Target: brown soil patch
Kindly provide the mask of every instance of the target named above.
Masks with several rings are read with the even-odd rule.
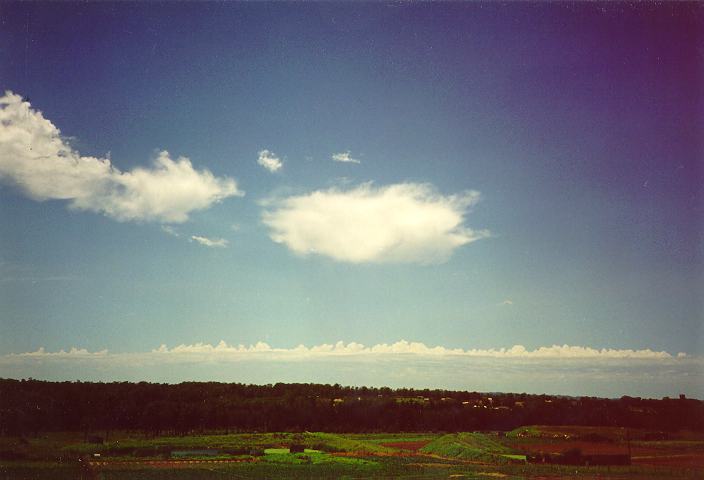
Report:
[[[540,452],[553,453],[561,453],[567,450],[574,449],[580,449],[583,454],[627,454],[628,450],[625,444],[602,442],[570,441],[559,441],[555,442],[540,442],[516,445],[515,448],[528,453],[536,453]],[[643,456],[654,449],[641,449]],[[633,447],[631,453],[635,455],[637,448]]]
[[[574,448],[580,449],[584,455],[624,455],[628,453],[628,446],[624,443],[590,442],[575,440],[566,440],[555,442],[538,442],[525,444],[515,445],[516,449],[526,453],[537,453],[541,452],[552,453],[561,453]],[[645,458],[681,458],[698,457],[702,455],[674,447],[669,448],[665,445],[659,446],[649,446],[631,445],[631,455],[635,464],[635,459],[640,457]]]
[[[628,453],[628,449],[626,445],[622,445],[615,443],[589,442],[584,442],[577,440],[571,441],[567,440],[559,442],[539,442],[520,445],[516,445],[516,449],[531,453],[545,452],[548,453],[560,453],[573,448],[577,448],[581,450],[584,455],[615,455]]]
[[[430,443],[430,439],[426,441],[412,441],[394,442],[382,443],[381,445],[385,447],[395,448],[400,449],[412,451],[418,451],[429,443]]]
[[[631,445],[631,459],[633,465],[643,465],[690,468],[704,468],[704,453],[687,451],[675,446],[669,447],[665,444],[660,446],[655,445],[651,446]],[[628,454],[628,449],[626,443],[593,442],[569,440],[549,442],[544,440],[541,442],[518,444],[515,448],[526,453],[536,453],[540,452],[553,453],[562,453],[567,450],[576,448],[581,450],[582,454],[589,455],[607,455]]]
[[[632,457],[632,464],[637,465],[666,466],[673,467],[704,468],[704,454],[682,454],[680,455],[660,455]]]

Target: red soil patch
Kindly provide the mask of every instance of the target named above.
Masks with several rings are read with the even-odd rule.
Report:
[[[627,454],[628,450],[625,444],[602,442],[570,441],[553,442],[535,443],[516,445],[515,448],[528,453],[536,453],[540,452],[553,453],[561,453],[571,449],[580,449],[583,454],[603,454],[607,455],[622,454]],[[631,447],[632,455],[636,455],[637,450],[640,455],[655,454],[658,450],[650,448],[641,448]]]
[[[649,446],[631,445],[631,460],[633,465],[663,466],[689,468],[704,468],[704,453],[685,451],[676,447],[670,448]],[[565,441],[543,442],[528,443],[515,445],[515,449],[528,453],[536,453],[540,452],[551,453],[562,453],[570,449],[580,449],[583,455],[615,455],[628,453],[628,446],[624,443],[594,442],[565,440]]]
[[[431,442],[428,440],[426,441],[409,441],[395,442],[381,443],[382,446],[400,449],[412,451],[414,452],[419,450]]]
[[[632,463],[636,465],[664,466],[675,467],[704,468],[704,454],[684,454],[680,455],[664,455],[654,456],[632,457]]]

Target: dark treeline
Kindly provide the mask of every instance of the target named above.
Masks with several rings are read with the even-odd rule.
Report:
[[[348,387],[338,385],[296,384],[254,385],[190,382],[182,384],[58,382],[0,379],[0,435],[34,435],[49,431],[109,432],[113,430],[137,430],[153,435],[173,434],[182,435],[198,432],[326,431],[331,432],[363,432],[507,430],[530,424],[555,425],[615,426],[668,431],[683,429],[704,431],[704,401],[684,398],[655,400],[627,397],[612,399],[540,395],[483,393],[459,391]]]

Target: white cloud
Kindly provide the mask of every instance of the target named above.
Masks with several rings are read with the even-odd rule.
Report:
[[[275,172],[282,168],[283,164],[281,160],[272,152],[266,149],[259,151],[257,163],[266,169],[271,172]]]
[[[191,240],[196,242],[204,246],[209,247],[222,248],[227,247],[229,243],[226,239],[220,238],[214,238],[212,239],[207,237],[192,235]]]
[[[223,340],[215,345],[206,343],[184,344],[169,348],[164,344],[150,352],[135,354],[110,354],[114,355],[183,355],[194,354],[210,356],[238,356],[256,354],[271,354],[281,358],[347,356],[385,356],[456,357],[490,358],[503,359],[600,359],[620,360],[627,359],[668,360],[690,358],[682,353],[674,356],[667,352],[648,349],[600,349],[582,346],[560,345],[545,346],[530,350],[521,345],[515,345],[509,348],[473,349],[451,348],[440,346],[428,346],[421,342],[412,342],[401,340],[390,344],[384,343],[367,346],[354,342],[345,343],[341,341],[331,344],[322,344],[309,347],[301,345],[291,348],[275,348],[261,341],[249,346],[241,345],[230,345]],[[33,357],[52,356],[70,357],[99,356],[108,355],[108,351],[90,352],[85,349],[72,348],[68,351],[48,352],[42,347],[38,351],[8,355]]]
[[[227,197],[244,195],[232,178],[215,176],[208,170],[195,170],[189,158],[181,157],[173,160],[167,151],[160,152],[150,168],[139,167],[123,172],[113,165],[109,158],[82,156],[69,145],[55,126],[18,95],[7,92],[0,100],[0,181],[13,185],[30,198],[38,201],[53,200],[67,200],[71,208],[101,213],[120,221],[156,221],[168,223],[180,223],[186,221],[191,212],[208,208]]]
[[[176,230],[174,227],[167,225],[161,225],[161,230],[171,236],[177,237],[181,236],[180,235]]]
[[[28,352],[17,354],[11,354],[8,356],[31,357],[46,357],[69,358],[105,357],[109,354],[107,349],[95,352],[91,352],[86,349],[73,347],[67,351],[63,350],[63,349],[56,352],[47,352],[44,347],[41,347],[37,350],[32,352]]]
[[[223,340],[215,347],[205,344],[199,344],[188,346],[182,345],[166,352],[201,351],[228,353],[248,353],[254,351],[262,351],[300,355],[410,355],[433,356],[459,356],[505,358],[600,358],[621,359],[625,358],[658,359],[672,358],[672,355],[664,351],[620,349],[596,349],[587,347],[564,345],[556,345],[529,350],[521,345],[515,345],[511,348],[489,349],[473,349],[449,348],[441,346],[430,347],[420,342],[411,342],[403,340],[390,344],[383,343],[368,347],[355,342],[346,343],[339,341],[334,344],[323,344],[307,348],[303,344],[291,349],[274,349],[262,341],[251,347],[230,347]]]
[[[504,299],[499,305],[503,306],[512,305],[513,305],[513,301],[510,299]]]
[[[50,380],[136,381],[179,382],[186,380],[213,381],[228,381],[263,384],[281,382],[314,383],[338,383],[356,385],[545,393],[618,397],[622,395],[662,397],[677,392],[700,398],[704,393],[704,357],[693,355],[676,355],[654,350],[608,349],[563,345],[556,345],[529,350],[522,346],[494,349],[460,349],[405,341],[367,346],[354,342],[277,348],[263,342],[250,345],[232,345],[221,341],[215,345],[207,343],[182,344],[170,348],[164,345],[147,352],[91,352],[81,348],[51,352],[42,348],[34,352],[0,355],[0,376],[7,378],[40,378]]]
[[[351,153],[352,152],[348,151],[346,152],[342,152],[333,154],[331,158],[332,158],[333,161],[347,163],[352,163],[359,164],[362,162],[359,160],[351,157]]]
[[[475,191],[445,196],[439,194],[428,184],[406,183],[375,187],[369,182],[347,190],[333,188],[264,202],[263,222],[271,229],[269,238],[285,245],[296,254],[305,256],[311,254],[323,255],[339,261],[352,263],[377,262],[416,263],[427,264],[445,262],[456,248],[488,236],[488,231],[476,231],[464,226],[464,216],[468,208],[479,201],[479,193]]]

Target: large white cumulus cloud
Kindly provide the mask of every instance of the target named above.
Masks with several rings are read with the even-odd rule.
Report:
[[[196,170],[188,158],[182,157],[173,160],[167,151],[160,152],[150,168],[139,167],[125,173],[112,165],[109,159],[79,155],[61,136],[59,129],[18,95],[8,92],[0,99],[0,180],[15,186],[30,198],[40,201],[55,199],[68,201],[72,208],[100,213],[121,221],[156,221],[168,223],[178,223],[186,221],[190,212],[207,208],[227,197],[243,195],[232,178],[216,177],[207,170]]]
[[[298,255],[318,254],[340,261],[353,263],[376,262],[420,263],[424,264],[445,262],[456,248],[487,236],[488,231],[474,231],[464,225],[464,216],[468,208],[479,200],[479,193],[475,191],[445,196],[438,193],[429,184],[405,183],[376,187],[369,182],[347,190],[333,188],[266,202],[262,220],[270,229],[270,236],[273,241],[283,244]]]

